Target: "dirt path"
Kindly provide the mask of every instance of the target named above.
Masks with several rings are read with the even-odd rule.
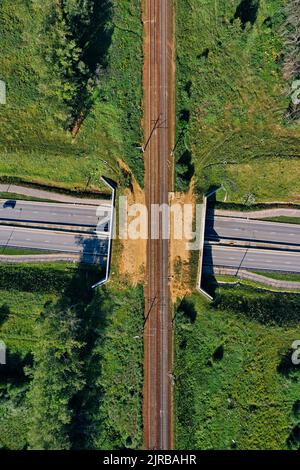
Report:
[[[245,212],[243,211],[217,210],[214,211],[214,215],[219,216],[241,218],[262,219],[272,217],[300,217],[300,209],[278,208],[272,209],[266,209],[262,210]]]
[[[109,205],[109,200],[89,198],[81,198],[70,196],[55,192],[31,188],[30,187],[22,186],[11,184],[0,184],[0,192],[8,193],[17,194],[23,195],[29,197],[60,202],[81,204],[90,205]]]
[[[269,277],[267,271],[265,276],[246,270],[239,270],[228,268],[214,268],[214,273],[217,275],[230,275],[241,279],[248,280],[276,288],[282,289],[295,290],[300,289],[300,282],[294,281],[287,281],[274,279]]]

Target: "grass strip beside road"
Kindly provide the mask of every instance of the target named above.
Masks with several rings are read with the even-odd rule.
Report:
[[[261,220],[272,222],[283,223],[293,224],[300,225],[300,218],[298,217],[283,216],[280,216],[276,217],[272,217],[268,218],[260,219]]]
[[[300,282],[300,274],[274,272],[264,271],[254,271],[255,273],[272,279],[285,281]]]
[[[16,256],[25,255],[42,255],[53,254],[57,254],[57,252],[52,252],[47,250],[29,249],[24,248],[4,247],[0,247],[0,255]]]
[[[53,203],[53,200],[48,199],[44,199],[33,197],[28,196],[20,194],[7,192],[0,192],[0,199],[11,200],[20,200],[38,202],[42,202]]]

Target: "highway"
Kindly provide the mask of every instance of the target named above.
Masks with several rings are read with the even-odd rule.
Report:
[[[207,218],[206,225],[205,238],[209,240],[223,239],[238,240],[248,240],[261,242],[276,243],[292,245],[300,245],[300,225],[292,224],[270,222],[227,217],[217,217],[213,218]]]
[[[99,254],[103,256],[107,254],[108,238],[103,233],[101,239],[94,235],[82,234],[70,232],[60,232],[52,230],[34,229],[24,227],[0,226],[0,247],[9,247],[31,249],[44,250],[54,252],[79,253],[86,254]]]
[[[276,271],[300,273],[300,225],[294,224],[280,223],[258,220],[219,216],[214,217],[208,216],[206,221],[205,234],[205,243],[203,265],[208,266],[229,267],[239,269],[256,269],[270,271]]]
[[[208,246],[206,243],[204,250],[204,266],[218,266],[242,269],[251,269],[271,271],[278,271],[300,273],[300,252],[290,252],[252,248],[248,249],[228,246],[214,245]]]
[[[34,202],[28,201],[15,201],[15,205],[12,209],[7,200],[0,199],[0,221],[32,223],[48,224],[89,227],[96,227],[98,219],[96,211],[97,211],[97,206],[57,203]],[[101,205],[103,212],[103,217],[109,221],[111,214],[111,209],[109,205]]]
[[[144,445],[146,449],[157,450],[167,450],[173,447],[172,420],[172,314],[169,287],[169,242],[162,237],[164,220],[160,214],[159,228],[151,226],[152,210],[153,204],[168,204],[171,185],[170,166],[174,116],[172,107],[174,92],[172,84],[173,56],[173,2],[166,0],[146,0],[144,12],[145,41],[144,54],[144,132],[147,143],[144,149],[145,167],[145,192],[149,218],[148,223],[152,230],[158,228],[158,239],[149,236],[147,247],[147,262],[145,296],[144,361]]]
[[[106,256],[108,248],[108,229],[111,216],[111,207],[106,202],[100,205],[101,225],[97,214],[98,207],[92,205],[64,203],[52,203],[35,201],[7,200],[0,199],[0,245],[3,253],[5,247],[35,250],[43,250],[48,252],[69,253],[81,255]],[[82,228],[89,229],[91,233],[79,233]],[[98,224],[97,236],[94,232]]]

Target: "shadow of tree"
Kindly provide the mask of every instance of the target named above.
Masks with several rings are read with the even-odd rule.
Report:
[[[300,400],[297,400],[293,405],[293,414],[296,418],[300,418]]]
[[[252,25],[254,24],[256,20],[260,2],[259,0],[241,0],[241,1],[236,10],[234,17],[235,19],[239,18],[241,22],[243,30],[244,29],[245,29],[248,22]]]
[[[300,424],[297,424],[291,431],[289,436],[287,440],[287,444],[289,449],[298,450],[300,450]]]
[[[2,326],[8,318],[9,317],[10,309],[8,305],[7,304],[3,304],[0,308],[0,326]]]
[[[190,323],[194,323],[196,320],[197,316],[197,312],[196,310],[193,302],[185,298],[181,301],[181,302],[177,310],[184,318],[184,319]]]
[[[1,383],[5,382],[8,383],[12,383],[15,385],[24,383],[29,381],[24,371],[24,368],[32,365],[33,358],[31,353],[29,353],[24,356],[16,352],[12,352],[9,350],[7,350],[6,357],[6,365],[1,367]]]
[[[100,63],[104,68],[107,66],[107,52],[111,43],[111,37],[113,29],[111,21],[112,19],[112,0],[93,0],[85,1],[79,0],[75,10],[68,11],[68,20],[72,34],[76,41],[82,52],[81,58],[88,68],[91,73],[94,73]],[[83,14],[82,3],[86,3],[85,14]]]
[[[285,377],[290,378],[297,380],[300,372],[299,366],[293,364],[292,360],[292,356],[294,352],[294,350],[290,349],[287,353],[282,356],[279,364],[277,367],[277,372]]]
[[[57,30],[58,42],[54,46],[53,59],[55,63],[60,63],[61,72],[67,82],[71,82],[77,91],[70,101],[71,117],[70,127],[74,132],[74,127],[82,122],[87,112],[93,104],[92,94],[105,74],[107,67],[107,56],[113,32],[112,15],[112,0],[80,0],[76,2],[64,0],[55,5],[54,14],[51,18],[49,26],[53,31]],[[65,60],[61,61],[63,51],[65,51]],[[65,43],[61,40],[65,35]],[[75,45],[72,53],[71,45]]]
[[[81,357],[84,362],[84,374],[87,379],[86,383],[82,390],[73,398],[71,405],[74,412],[70,434],[73,449],[80,449],[93,448],[92,436],[98,432],[104,424],[99,421],[98,416],[100,405],[103,398],[103,392],[97,384],[101,375],[101,362],[102,356],[100,352],[96,347],[100,337],[105,334],[108,323],[106,315],[101,307],[101,305],[104,300],[105,293],[101,290],[95,294],[93,301],[85,312],[85,316],[83,326],[81,333],[81,340],[85,345],[81,352]]]

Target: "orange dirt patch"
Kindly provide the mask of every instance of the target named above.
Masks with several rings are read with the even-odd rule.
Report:
[[[192,205],[191,217],[187,217],[184,226],[183,235],[181,239],[176,239],[175,234],[174,217],[171,216],[170,257],[170,286],[173,303],[179,298],[181,298],[191,293],[190,282],[190,264],[189,266],[191,252],[188,248],[188,242],[190,241],[193,228],[193,221],[195,214],[195,205],[196,203],[192,184],[191,187],[188,193],[172,193],[170,196],[170,202],[171,208],[177,205],[182,208],[182,214],[184,205]]]
[[[145,278],[146,258],[147,240],[137,240],[127,239],[125,240],[120,240],[121,252],[119,260],[119,274],[127,277],[135,285],[142,282],[144,283]],[[127,204],[128,208],[133,204],[141,204],[145,205],[145,194],[132,175],[132,191],[128,189],[125,190],[124,194],[127,198]],[[129,173],[131,173],[129,169],[124,162],[119,161],[119,165]],[[128,220],[129,224],[131,220],[129,216]]]

